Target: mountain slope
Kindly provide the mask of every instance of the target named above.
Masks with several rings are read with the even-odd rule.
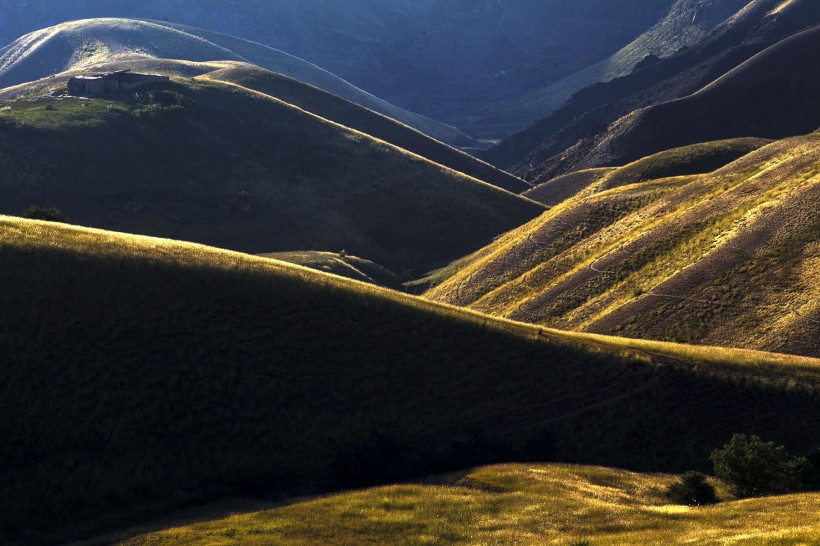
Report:
[[[514,193],[520,193],[532,187],[511,174],[504,172],[465,153],[445,145],[423,134],[393,120],[323,91],[288,77],[246,65],[238,65],[208,73],[202,76],[209,79],[229,82],[273,96],[317,115],[370,135],[422,156],[430,160]]]
[[[703,41],[668,58],[640,64],[631,74],[603,84],[593,85],[576,93],[573,98],[551,115],[481,156],[489,161],[505,168],[515,166],[514,171],[530,180],[546,181],[555,176],[574,170],[573,162],[560,159],[567,150],[577,151],[570,159],[575,160],[579,154],[588,152],[616,120],[636,110],[689,96],[770,46],[804,29],[820,24],[820,7],[811,0],[797,0],[778,10],[784,4],[779,0],[755,0],[720,26]]]
[[[763,51],[690,96],[637,111],[617,121],[586,155],[575,163],[583,168],[608,164],[622,164],[662,150],[694,143],[749,135],[768,138],[776,138],[813,131],[820,125],[820,103],[816,100],[820,91],[820,72],[814,63],[820,56],[820,25],[781,41]]]
[[[727,19],[747,4],[749,0],[676,0],[669,7],[667,12],[656,23],[612,55],[570,75],[524,94],[493,103],[495,120],[512,119],[525,123],[542,118],[560,106],[576,92],[589,86],[629,74],[636,65],[649,63],[672,55],[682,49],[695,45]]]
[[[516,319],[563,328],[650,338],[756,348],[820,356],[820,300],[816,299],[820,232],[815,210],[820,196],[820,133],[771,143],[710,174],[668,178],[605,189],[620,170],[614,170],[572,198],[523,227],[509,233],[464,262],[460,271],[427,294],[430,298]]]
[[[0,183],[3,212],[14,213],[34,203],[59,207],[76,223],[195,241],[255,253],[294,250],[345,251],[398,270],[422,268],[436,262],[456,257],[539,214],[540,206],[366,135],[325,120],[272,97],[233,84],[176,77],[168,84],[155,84],[137,93],[112,94],[98,100],[53,97],[7,102],[0,116],[0,159],[5,169]],[[51,84],[60,88],[58,77]]]
[[[645,343],[637,354],[622,340],[554,332],[502,321],[271,260],[182,243],[3,217],[0,221],[0,329],[4,355],[0,368],[0,464],[1,537],[12,542],[55,542],[168,510],[174,506],[239,494],[272,496],[362,485],[515,457],[550,457],[656,469],[689,468],[738,430],[754,431],[803,451],[814,447],[819,423],[820,362],[810,359]]]
[[[494,0],[349,0],[344,2],[321,0],[244,0],[238,3],[215,0],[76,0],[70,3],[53,0],[0,0],[0,39],[6,44],[26,33],[69,20],[96,17],[119,17],[171,21],[239,36],[285,51],[329,70],[355,85],[401,106],[452,123],[484,124],[497,122],[481,118],[494,112],[493,102],[507,95],[540,88],[606,58],[657,22],[674,0],[574,0],[517,0],[511,3]],[[487,128],[492,134],[499,135],[498,128]]]
[[[450,143],[467,144],[470,140],[457,130],[420,115],[408,112],[357,88],[323,69],[286,53],[263,45],[205,30],[162,22],[110,18],[82,20],[65,23],[30,33],[0,51],[0,87],[8,87],[72,69],[92,71],[95,65],[104,62],[148,57],[197,61],[217,61],[222,60],[245,61],[315,86],[400,121],[442,141]]]

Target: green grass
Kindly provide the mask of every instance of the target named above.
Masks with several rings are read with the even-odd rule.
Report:
[[[403,480],[432,473],[507,460],[564,460],[675,472],[704,465],[709,452],[737,432],[757,433],[802,454],[817,445],[820,362],[812,359],[647,343],[552,331],[490,317],[273,260],[184,243],[4,217],[0,221],[0,328],[4,357],[0,366],[0,416],[4,441],[0,446],[1,532],[5,540],[57,541],[147,519],[175,508],[236,495],[270,498]]]
[[[159,545],[180,546],[207,544],[268,544],[297,545],[320,544],[450,544],[593,545],[721,544],[772,545],[815,544],[820,528],[820,493],[810,493],[736,501],[726,498],[722,504],[698,508],[670,505],[662,493],[675,477],[662,474],[640,474],[601,467],[535,464],[482,467],[448,479],[443,483],[426,485],[406,484],[351,492],[308,501],[297,501],[280,508],[234,515],[192,525],[177,526],[117,542],[123,546]]]
[[[541,206],[354,130],[343,127],[264,94],[226,83],[175,78],[171,83],[151,85],[136,94],[110,95],[97,100],[54,98],[5,102],[9,109],[0,112],[0,164],[4,165],[0,182],[0,212],[14,213],[32,204],[58,207],[75,222],[98,227],[192,241],[253,253],[299,250],[346,251],[392,268],[423,271],[432,264],[459,257],[540,213]]]

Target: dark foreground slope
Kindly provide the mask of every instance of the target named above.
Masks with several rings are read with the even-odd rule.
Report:
[[[6,102],[0,112],[0,211],[12,214],[32,204],[60,207],[72,221],[93,226],[192,241],[254,253],[296,250],[346,251],[391,267],[414,269],[461,255],[539,214],[541,206],[354,130],[335,124],[270,96],[232,84],[175,77],[168,83],[145,88],[136,94],[107,95],[95,100],[47,97]],[[49,89],[42,82],[32,85],[41,94]]]
[[[186,244],[8,218],[0,219],[0,348],[4,356],[0,365],[0,506],[3,541],[55,542],[186,504],[238,494],[272,496],[378,482],[512,458],[588,461],[639,468],[680,469],[701,465],[709,451],[737,431],[760,433],[801,452],[814,447],[820,429],[819,366],[816,360],[645,343],[639,355],[626,348],[633,342],[557,333],[477,315],[275,261]]]

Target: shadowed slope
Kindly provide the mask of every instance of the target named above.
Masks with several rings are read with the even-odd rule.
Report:
[[[451,170],[369,136],[335,124],[269,96],[228,83],[174,78],[171,83],[154,85],[135,94],[110,95],[98,100],[44,98],[9,102],[0,114],[0,157],[5,171],[0,183],[3,212],[14,213],[34,203],[58,206],[77,223],[206,243],[254,253],[303,249],[338,251],[343,250],[387,266],[413,269],[465,254],[503,232],[536,216],[543,209],[537,204]]]
[[[434,299],[469,306],[489,313],[558,327],[662,339],[768,349],[820,356],[820,300],[816,297],[820,233],[815,212],[820,193],[820,133],[770,144],[709,175],[681,177],[645,182],[595,193],[607,184],[607,178],[477,253],[458,273],[427,294]]]
[[[691,95],[765,49],[801,30],[820,24],[820,4],[812,0],[796,0],[783,7],[782,0],[753,0],[736,15],[722,24],[707,38],[690,48],[682,50],[668,58],[642,63],[629,75],[583,89],[549,117],[534,124],[527,130],[507,140],[481,156],[492,163],[507,168],[531,181],[546,181],[556,176],[581,169],[580,162],[606,134],[611,124],[631,112]],[[812,71],[813,65],[810,61],[805,65],[807,73]],[[740,134],[732,136],[762,136],[753,134]]]
[[[207,73],[203,78],[234,83],[272,96],[325,118],[370,135],[422,156],[430,160],[514,193],[520,193],[530,188],[528,184],[511,175],[460,151],[443,144],[407,126],[336,96],[290,78],[251,66],[239,65]]]
[[[820,123],[820,72],[815,63],[820,56],[820,26],[784,40],[760,53],[692,95],[681,99],[637,111],[617,121],[595,147],[576,164],[581,168],[632,161],[664,149],[718,139],[748,136],[778,138],[813,131]]]
[[[28,34],[0,51],[0,87],[8,87],[74,69],[93,71],[100,63],[146,57],[195,61],[211,61],[228,60],[249,62],[315,86],[398,120],[440,140],[453,144],[468,144],[470,139],[454,128],[402,109],[359,89],[321,68],[284,52],[256,43],[209,31],[164,22],[108,18],[68,22]]]
[[[502,459],[537,456],[650,468],[689,468],[737,430],[755,431],[804,451],[814,445],[820,421],[816,391],[820,386],[819,361],[755,353],[726,352],[646,345],[639,356],[621,349],[619,340],[548,331],[478,315],[287,264],[193,245],[4,217],[0,222],[0,329],[4,358],[0,367],[0,413],[4,442],[0,443],[1,531],[18,541],[63,541],[72,534],[167,510],[169,506],[239,494],[272,495],[375,483]]]

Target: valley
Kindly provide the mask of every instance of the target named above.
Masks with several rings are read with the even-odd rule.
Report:
[[[820,4],[813,0],[588,0],[214,1],[0,0],[0,113],[0,543],[16,545],[443,544],[814,544],[820,484],[820,135]]]

